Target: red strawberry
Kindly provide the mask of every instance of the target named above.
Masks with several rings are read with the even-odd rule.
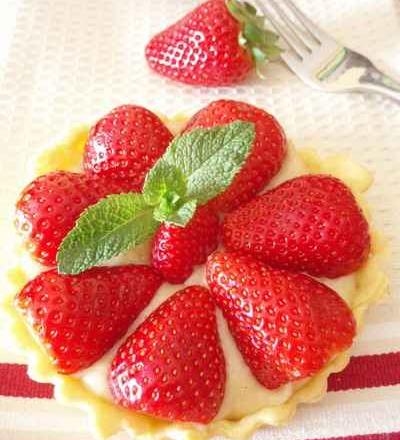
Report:
[[[270,268],[249,256],[226,252],[215,252],[209,259],[207,265],[207,280],[217,304],[222,310],[232,334],[245,361],[258,381],[268,389],[274,389],[286,383],[308,377],[316,373],[336,354],[347,349],[352,343],[355,333],[355,322],[351,311],[339,295],[331,289],[306,275]]]
[[[116,402],[128,408],[172,421],[209,423],[217,414],[223,399],[225,383],[225,362],[218,334],[214,304],[207,289],[199,286],[190,286],[176,293],[155,310],[120,347],[112,363],[109,381],[112,394]]]
[[[94,174],[125,183],[129,182],[131,191],[141,191],[146,174],[164,152],[172,139],[172,135],[168,129],[156,115],[143,107],[131,105],[124,105],[116,108],[97,122],[91,129],[85,148],[84,157],[84,168],[89,175]]]
[[[76,276],[58,274],[55,270],[44,272],[28,283],[16,297],[16,305],[27,318],[28,322],[39,337],[52,358],[55,366],[60,373],[72,373],[88,367],[105,354],[125,333],[130,325],[150,301],[161,283],[161,277],[150,267],[138,265],[129,265],[118,267],[107,267],[95,268]]]
[[[230,100],[219,100],[213,102],[193,116],[186,127],[186,131],[201,127],[206,128],[230,123],[239,120],[255,123],[256,137],[251,152],[246,163],[236,177],[230,187],[211,202],[211,206],[217,210],[228,212],[246,202],[256,195],[271,179],[280,169],[286,153],[286,138],[282,128],[273,116],[254,106],[242,102]]]
[[[181,82],[195,85],[214,86],[223,86],[238,83],[246,77],[257,61],[263,61],[276,58],[281,51],[274,45],[277,38],[272,32],[264,30],[259,17],[255,17],[256,11],[235,1],[231,0],[227,3],[223,0],[209,0],[190,12],[180,20],[152,38],[146,48],[145,55],[150,67],[160,74]]]
[[[270,265],[296,271],[304,271],[314,276],[324,276],[332,278],[350,273],[358,269],[368,257],[370,246],[370,239],[367,222],[350,190],[342,181],[328,175],[306,175],[288,181],[255,199],[226,217],[223,227],[224,243],[227,249],[247,252]]]
[[[41,263],[53,267],[56,263],[56,255],[60,244],[65,236],[73,227],[80,214],[88,207],[94,204],[106,195],[123,192],[123,186],[114,182],[109,182],[102,179],[91,179],[83,174],[61,171],[56,171],[37,178],[23,190],[16,205],[16,228],[25,238],[25,242],[32,256]]]
[[[203,206],[198,209],[195,215],[185,227],[179,227],[171,224],[165,223],[160,226],[154,238],[152,249],[152,264],[163,276],[165,280],[171,283],[182,283],[191,275],[194,266],[204,263],[210,253],[216,249],[218,244],[219,222],[217,215],[207,207]]]

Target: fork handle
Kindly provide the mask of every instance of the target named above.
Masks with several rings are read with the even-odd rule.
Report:
[[[377,68],[371,63],[371,65],[367,67],[364,73],[359,80],[360,85],[365,89],[371,91],[375,92],[380,93],[400,103],[400,81],[397,81],[384,73]]]

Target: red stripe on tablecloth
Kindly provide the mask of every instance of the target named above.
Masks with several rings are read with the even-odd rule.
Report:
[[[25,365],[11,364],[0,364],[0,395],[5,396],[36,398],[53,398],[53,386],[49,384],[38,383],[30,379],[27,374],[27,368]]]
[[[393,353],[361,356],[353,357],[346,369],[341,372],[330,376],[328,382],[328,391],[340,391],[352,389],[357,389],[386,386],[395,385],[400,384],[400,352]]]
[[[378,433],[374,434],[356,435],[349,436],[335,437],[320,439],[312,439],[315,440],[400,440],[400,432],[392,432],[390,433]]]
[[[348,366],[343,372],[331,375],[328,382],[328,391],[338,391],[395,385],[400,384],[400,352],[395,353],[361,356],[353,357]],[[24,365],[12,364],[0,364],[0,395],[5,396],[24,397],[53,398],[53,386],[49,384],[43,384],[32,381],[27,375],[27,367]],[[391,440],[393,437],[387,437]]]

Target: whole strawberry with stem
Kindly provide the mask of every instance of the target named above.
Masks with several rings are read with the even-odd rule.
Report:
[[[219,220],[217,215],[210,209],[206,205],[198,209],[194,216],[186,226],[181,227],[168,223],[161,224],[153,240],[152,249],[152,265],[162,274],[164,279],[171,283],[182,283],[192,274],[194,266],[204,263],[210,253],[216,249],[218,244],[219,230]]]
[[[131,191],[141,191],[146,175],[166,149],[173,137],[169,130],[155,114],[143,107],[134,105],[123,105],[116,108],[102,118],[91,128],[84,152],[84,166],[86,173],[102,177],[129,185]]]
[[[59,275],[55,269],[40,274],[26,285],[17,296],[15,300],[17,307],[26,317],[29,324],[42,342],[58,372],[69,374],[88,367],[103,356],[125,333],[130,325],[150,301],[161,284],[161,277],[151,267],[139,265],[128,265],[119,267],[104,267],[91,269],[79,275]]]
[[[368,256],[370,248],[369,226],[350,189],[340,179],[327,175],[306,175],[289,180],[260,196],[226,216],[223,226],[223,239],[225,247],[229,250],[242,251],[251,254],[269,265],[296,271],[304,271],[314,276],[334,278],[354,272],[364,263]]]
[[[233,122],[238,120],[253,123],[256,135],[249,155],[244,165],[228,188],[209,203],[212,208],[218,211],[228,212],[248,201],[256,195],[279,171],[287,151],[285,134],[282,128],[275,118],[263,110],[247,103],[233,100],[217,100],[209,104],[194,115],[189,121],[184,132],[192,131],[197,128],[208,128]]]
[[[36,178],[22,191],[16,206],[15,224],[18,231],[24,238],[24,242],[34,259],[47,266],[55,266],[57,251],[63,239],[74,226],[77,219],[84,210],[109,194],[115,194],[127,191],[127,187],[120,183],[99,178],[92,179],[83,174],[64,171],[56,171]]]
[[[158,73],[174,80],[189,84],[207,86],[225,86],[235,84],[243,81],[252,69],[278,57],[281,51],[276,45],[277,35],[264,28],[264,18],[257,15],[256,9],[246,2],[242,3],[235,0],[209,0],[199,6],[173,25],[153,37],[147,45],[145,53],[149,66]]]
[[[258,381],[268,389],[275,389],[287,383],[312,376],[321,370],[334,356],[350,347],[355,336],[356,326],[352,312],[345,302],[336,292],[307,275],[271,268],[250,256],[238,253],[216,252],[209,257],[206,270],[208,283],[217,305],[221,308],[230,330],[245,361]]]
[[[183,290],[176,292],[152,313],[120,347],[112,363],[109,378],[110,388],[115,402],[127,408],[172,421],[208,423],[216,416],[223,400],[226,376],[224,355],[219,340],[215,310],[215,305],[207,289],[199,286],[189,286]]]

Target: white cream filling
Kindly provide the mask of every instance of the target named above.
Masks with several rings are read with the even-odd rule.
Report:
[[[254,377],[245,363],[228,329],[227,324],[219,310],[217,313],[218,329],[226,361],[227,377],[224,399],[216,420],[225,419],[236,419],[270,405],[279,405],[286,401],[300,384],[305,382],[287,384],[276,390],[269,390],[263,387]],[[120,344],[126,337],[125,335],[106,355],[90,367],[76,374],[95,394],[111,399],[110,393],[107,381],[109,366]],[[129,328],[127,335],[131,334],[146,318],[154,310],[171,295],[186,286],[197,284],[205,285],[204,265],[196,268],[193,274],[184,284],[176,285],[165,283],[160,287],[150,303]],[[292,147],[290,147],[286,159],[280,172],[270,183],[267,188],[271,188],[293,177],[308,173]],[[324,279],[319,280],[338,292],[346,301],[350,301],[352,294],[355,290],[355,275],[349,275],[332,280]],[[135,249],[113,259],[108,265],[117,265],[133,263],[147,263],[149,258],[149,242]]]

